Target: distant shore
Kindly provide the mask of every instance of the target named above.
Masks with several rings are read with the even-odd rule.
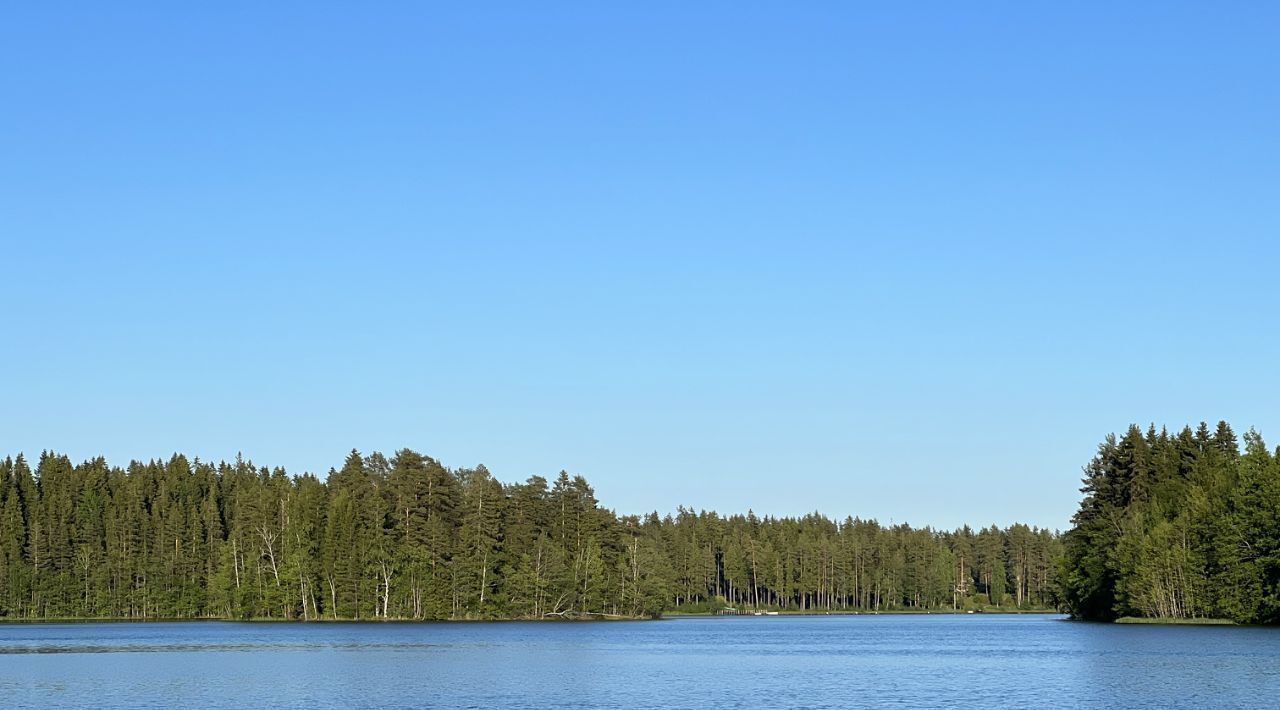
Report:
[[[204,622],[294,624],[344,624],[361,623],[368,624],[391,623],[419,624],[440,623],[460,624],[526,622],[547,622],[551,623],[609,621],[652,621],[654,617],[589,614],[581,616],[540,618],[522,617],[474,619],[422,619],[400,618],[376,619],[299,619],[257,618],[241,619],[222,617],[176,618],[82,617],[42,618],[0,618],[0,626],[11,625],[117,623],[169,623]],[[1066,615],[1062,611],[1051,609],[954,610],[912,610],[901,609],[875,611],[763,610],[728,614],[705,611],[686,612],[678,611],[665,611],[659,619],[673,619],[770,616],[791,617],[854,616],[919,616],[926,615],[971,616]],[[1237,622],[1228,619],[1212,618],[1167,618],[1121,617],[1112,623],[1130,625],[1208,626],[1238,626]]]
[[[1043,615],[1062,614],[1063,612],[1051,609],[985,610],[916,610],[901,609],[897,610],[865,611],[831,611],[813,610],[805,611],[769,610],[767,615],[786,616],[859,616],[946,615],[1026,615],[1030,614]],[[663,613],[663,618],[674,618],[728,616],[754,616],[758,614],[754,611],[746,611],[735,614],[725,614],[705,611],[691,612],[670,611]],[[766,611],[760,610],[762,614]]]
[[[369,619],[331,618],[307,619],[203,617],[186,618],[85,617],[16,618],[0,618],[0,625],[114,623],[164,623],[209,622],[292,624],[403,623],[457,623],[461,624],[503,622],[547,622],[551,623],[593,621],[651,621],[655,617],[589,614],[581,616],[533,618],[529,617],[453,619],[419,619],[405,618]],[[726,614],[703,611],[692,612],[670,611],[662,613],[661,619],[720,617],[727,616],[867,616],[973,615],[1050,615],[1063,613],[1052,609],[1023,609],[1019,610],[893,610],[871,611],[823,611],[771,610],[749,611],[736,614]],[[1120,623],[1162,623],[1152,620],[1133,620]],[[1182,623],[1215,623],[1203,620],[1183,620]]]
[[[277,617],[234,618],[226,617],[144,618],[128,617],[65,617],[35,618],[0,618],[0,625],[121,623],[249,623],[284,624],[457,624],[528,622],[545,623],[629,621],[653,620],[655,617],[590,614],[581,616],[529,617],[465,618],[425,618],[421,619],[405,618],[337,618],[285,619]]]

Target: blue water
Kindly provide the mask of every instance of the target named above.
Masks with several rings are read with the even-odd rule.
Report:
[[[651,622],[551,623],[330,624],[198,623],[0,625],[0,707],[267,707],[700,708],[988,707],[1273,708],[1280,704],[1280,630],[1221,627],[1114,626],[1068,622],[1052,616],[879,616],[686,618]]]

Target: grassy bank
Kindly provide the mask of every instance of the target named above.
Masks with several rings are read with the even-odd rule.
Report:
[[[1206,618],[1178,618],[1156,617],[1121,617],[1114,622],[1118,624],[1145,624],[1168,625],[1237,625],[1234,621],[1226,619]]]

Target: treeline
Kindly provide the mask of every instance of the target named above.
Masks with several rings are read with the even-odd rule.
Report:
[[[975,532],[967,526],[951,533],[906,525],[882,526],[877,521],[848,518],[838,522],[816,514],[798,518],[758,518],[751,513],[723,518],[714,513],[684,510],[653,525],[672,568],[670,609],[700,608],[721,603],[737,607],[806,611],[1006,609],[1053,608],[1056,560],[1060,550],[1060,537],[1050,531],[1016,523],[1004,531],[994,526]]]
[[[1065,538],[1064,568],[1062,574],[1063,601],[1074,617],[1107,621],[1124,616],[1179,618],[1218,617],[1245,623],[1280,623],[1280,452],[1269,452],[1260,435],[1251,430],[1243,436],[1244,452],[1229,424],[1221,421],[1212,432],[1204,422],[1194,431],[1187,426],[1176,434],[1131,426],[1122,437],[1108,436],[1085,471],[1082,503]]]
[[[942,532],[854,519],[726,517],[682,509],[674,516],[620,516],[600,506],[585,479],[561,473],[552,483],[537,475],[520,484],[501,484],[482,466],[452,470],[407,448],[390,457],[353,453],[323,481],[311,474],[293,476],[244,461],[212,464],[176,455],[166,461],[134,462],[122,469],[99,458],[75,465],[65,456],[45,452],[34,468],[21,456],[0,461],[0,616],[18,619],[81,618],[461,619],[655,616],[666,610],[709,610],[727,606],[796,610],[876,610],[1046,607],[1053,604],[1060,538],[1053,532],[1023,526]]]

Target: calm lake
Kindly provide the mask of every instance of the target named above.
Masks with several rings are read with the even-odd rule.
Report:
[[[0,707],[253,707],[257,706],[551,708],[634,707],[671,708],[800,708],[981,706],[990,707],[1275,707],[1280,700],[1280,630],[1221,627],[1111,626],[1068,622],[1052,616],[880,616],[683,618],[652,622],[387,624],[154,623],[0,625]]]

